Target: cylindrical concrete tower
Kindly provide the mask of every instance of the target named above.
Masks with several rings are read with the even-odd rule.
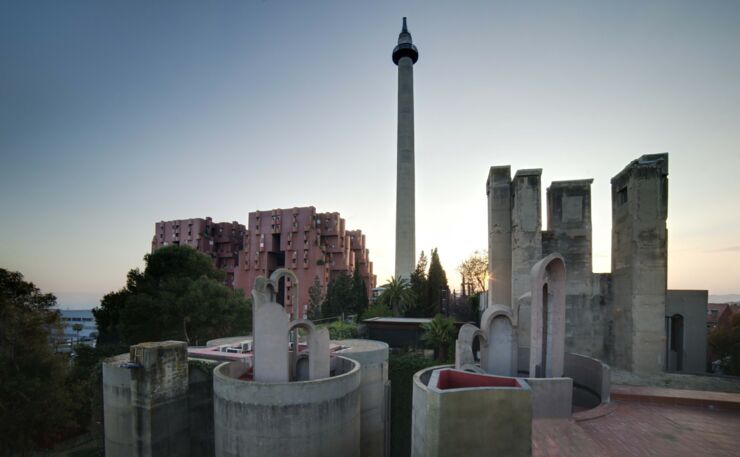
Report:
[[[408,279],[415,268],[415,191],[414,136],[413,70],[413,66],[418,59],[418,50],[412,43],[412,38],[407,29],[405,16],[402,29],[392,55],[393,62],[398,66],[398,115],[397,148],[396,238],[395,267],[395,276],[403,277]]]

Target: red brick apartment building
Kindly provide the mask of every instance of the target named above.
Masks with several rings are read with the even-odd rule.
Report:
[[[237,223],[213,223],[211,218],[160,222],[156,224],[152,250],[171,244],[188,245],[213,257],[216,266],[227,272],[227,284],[235,288],[241,288],[249,295],[257,275],[268,276],[277,269],[283,267],[294,270],[299,282],[298,304],[293,303],[292,292],[294,285],[285,280],[282,292],[278,298],[295,319],[304,318],[307,314],[309,299],[309,289],[317,278],[325,293],[328,282],[342,273],[352,275],[356,265],[367,287],[368,297],[377,283],[364,236],[360,230],[345,230],[345,220],[337,213],[317,213],[314,206],[253,212],[249,214],[247,228]]]
[[[155,224],[155,233],[152,243],[152,251],[167,245],[185,245],[190,246],[203,253],[211,256],[216,267],[227,273],[226,284],[232,287],[234,286],[234,275],[238,260],[239,252],[242,248],[246,227],[236,222],[229,222],[213,223],[212,218],[208,217],[204,219],[200,218],[166,221],[162,221]]]

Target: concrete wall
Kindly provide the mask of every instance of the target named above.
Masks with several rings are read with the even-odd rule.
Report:
[[[511,221],[511,170],[509,165],[500,167],[491,167],[486,185],[488,202],[488,244],[489,264],[488,305],[498,304],[512,306],[512,256]]]
[[[133,406],[131,402],[131,374],[129,369],[123,368],[119,365],[129,363],[129,354],[122,354],[105,360],[102,366],[103,374],[104,429],[105,437],[105,447],[106,455],[110,457],[120,457],[136,455],[133,438],[134,434],[134,423]]]
[[[531,392],[525,380],[519,379],[522,388],[483,387],[442,390],[427,385],[431,372],[440,367],[433,367],[416,373],[414,380],[412,419],[412,457],[423,457],[459,456],[463,450],[465,456],[476,456],[503,455],[512,457],[531,456],[531,427],[532,415]]]
[[[707,371],[707,326],[706,322],[707,314],[708,290],[668,290],[666,297],[666,320],[677,314],[683,317],[683,336],[681,344],[683,350],[681,354],[682,360],[680,371],[694,373],[703,373]],[[667,345],[667,357],[668,363],[667,370],[672,371],[678,371],[677,352],[671,349],[671,340],[672,336],[670,326],[668,326]]]
[[[603,357],[604,315],[603,308],[599,301],[593,300],[592,235],[591,210],[591,189],[592,179],[553,182],[547,190],[547,211],[548,231],[542,233],[543,256],[556,252],[563,256],[568,271],[566,289],[566,352],[588,353],[596,357]]]
[[[190,456],[206,457],[214,455],[213,396],[213,371],[219,362],[207,360],[197,360],[189,359],[188,391],[188,406],[190,449]]]
[[[653,373],[662,372],[665,367],[665,302],[667,279],[667,231],[666,227],[668,192],[668,154],[645,155],[630,164],[612,180],[612,264],[614,303],[614,365],[634,372]]]
[[[182,342],[166,341],[154,343],[143,343],[131,347],[129,356],[121,355],[107,360],[103,367],[104,414],[107,456],[189,456],[188,372],[186,344]]]
[[[530,271],[533,265],[542,258],[541,217],[541,169],[532,170],[518,170],[512,182],[512,204],[511,227],[513,251],[511,255],[512,261],[512,304],[522,295],[530,291]]]
[[[386,435],[390,433],[389,424],[389,412],[386,407],[389,401],[387,394],[388,390],[388,362],[389,348],[387,344],[382,342],[369,340],[351,339],[335,341],[335,343],[348,348],[340,350],[337,354],[360,363],[361,375],[360,391],[361,395],[361,457],[381,457],[386,456]]]
[[[576,406],[591,408],[610,401],[610,370],[609,366],[594,358],[576,354],[566,353],[565,357],[564,376],[572,378],[574,387],[573,402]]]
[[[347,358],[337,357],[337,374],[330,378],[302,382],[280,383],[267,383],[243,381],[227,376],[229,363],[222,364],[214,372],[214,411],[215,453],[216,457],[249,456],[317,457],[334,456],[359,457],[360,453],[361,381],[359,364]]]

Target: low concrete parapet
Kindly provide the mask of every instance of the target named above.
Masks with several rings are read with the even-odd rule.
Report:
[[[595,358],[578,354],[566,353],[565,357],[564,376],[568,377],[573,379],[574,393],[574,405],[585,408],[592,408],[602,404],[609,403],[610,399],[610,369],[608,365]]]
[[[215,457],[316,457],[337,456],[360,457],[360,390],[361,376],[359,363],[344,357],[337,357],[335,375],[327,378],[307,381],[268,383],[241,380],[230,376],[230,362],[218,366],[214,372],[214,413]]]
[[[525,379],[473,373],[442,367],[432,367],[418,372],[414,375],[412,422],[412,457],[435,457],[458,456],[463,449],[466,456],[503,455],[514,457],[531,455],[532,392]]]

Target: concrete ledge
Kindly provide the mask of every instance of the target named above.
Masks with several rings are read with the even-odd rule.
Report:
[[[611,390],[611,399],[621,401],[631,401],[702,407],[740,411],[740,394],[673,389],[652,387],[614,386]]]

